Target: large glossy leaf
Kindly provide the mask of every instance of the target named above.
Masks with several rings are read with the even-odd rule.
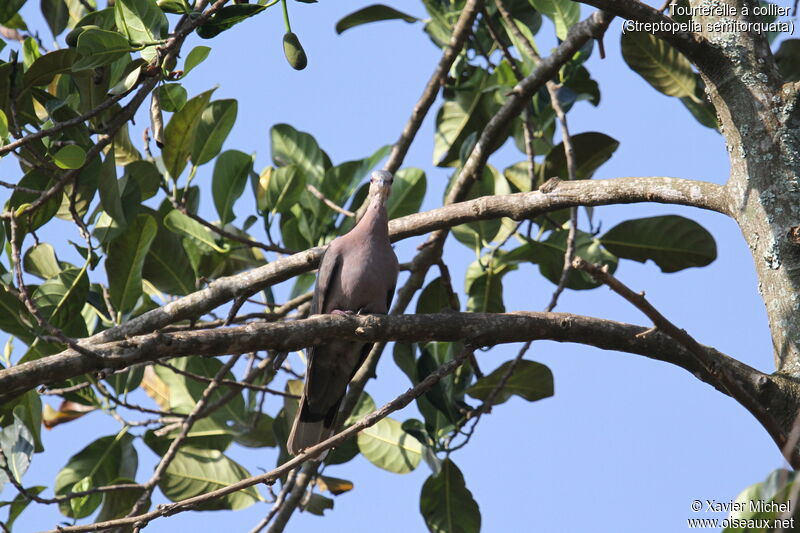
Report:
[[[463,475],[453,461],[448,458],[441,462],[441,469],[438,474],[429,476],[423,485],[420,498],[420,510],[430,533],[478,533],[481,528],[481,517],[479,508],[473,497],[471,492],[467,489]]]
[[[66,4],[64,0],[41,0],[41,11],[44,16],[53,35],[56,36],[66,29],[69,18],[69,12]]]
[[[554,22],[556,30],[557,37],[562,40],[566,39],[567,34],[570,27],[577,23],[580,17],[580,4],[571,0],[530,0],[530,2],[536,10],[548,17]]]
[[[210,229],[176,209],[174,209],[164,217],[164,224],[166,228],[175,233],[189,238],[195,245],[199,246],[203,253],[216,251],[223,254],[229,250],[217,244],[215,236]]]
[[[455,310],[459,310],[458,295],[454,292],[448,291],[441,277],[438,277],[431,281],[421,292],[417,302],[416,311],[417,314],[433,313],[438,313],[444,310],[452,310],[455,305]],[[451,302],[451,297],[456,300]]]
[[[59,168],[66,169],[76,169],[81,167],[85,163],[86,157],[86,151],[81,147],[72,143],[71,145],[66,145],[55,152],[52,157],[53,161]]]
[[[30,214],[27,213],[18,217],[18,221],[20,233],[24,233],[37,229],[51,219],[58,211],[61,201],[60,195],[56,194],[42,205],[39,209]],[[35,169],[25,174],[18,184],[20,188],[38,191],[45,191],[53,185],[53,181],[42,171]],[[16,210],[25,205],[32,203],[39,198],[39,194],[23,191],[18,189],[12,193],[8,203],[9,208]]]
[[[614,227],[601,237],[600,241],[606,249],[619,257],[630,259],[644,263],[649,259],[654,261],[663,272],[674,272],[691,267],[706,266],[716,259],[716,244],[712,235],[697,222],[677,215],[667,215],[625,221]]]
[[[400,474],[412,471],[418,466],[422,456],[422,445],[402,429],[400,422],[390,418],[384,418],[374,425],[359,432],[357,441],[359,449],[364,456],[375,465],[388,471]]]
[[[502,223],[501,219],[491,219],[454,226],[452,231],[457,240],[477,252],[497,238],[501,231]],[[483,170],[481,179],[472,183],[468,190],[465,200],[474,199],[479,197],[510,194],[511,190],[505,176],[492,166],[487,164]]]
[[[23,266],[25,271],[43,279],[51,278],[57,275],[61,270],[53,246],[47,243],[40,243],[28,249],[23,256]]]
[[[207,493],[233,484],[250,476],[246,469],[217,450],[186,446],[179,449],[174,459],[170,464],[160,482],[159,487],[166,497],[173,502]],[[221,498],[213,499],[195,508],[201,510],[217,510],[222,509],[237,510],[246,508],[258,501],[259,497],[255,487],[249,488],[229,494]]]
[[[392,192],[387,205],[387,211],[390,219],[397,218],[418,212],[426,192],[426,177],[423,170],[416,168],[405,168],[400,170],[395,174],[392,186]]]
[[[470,264],[465,275],[465,291],[468,295],[467,312],[505,312],[503,301],[503,292],[502,277],[510,271],[516,269],[516,265],[501,260],[502,251],[497,251],[493,259],[489,254]]]
[[[215,207],[220,217],[220,224],[224,225],[234,220],[235,216],[233,206],[237,199],[241,196],[253,166],[253,157],[237,150],[231,150],[221,153],[215,163],[212,182],[212,190]]]
[[[358,10],[344,17],[338,21],[335,27],[337,34],[341,34],[348,29],[361,25],[374,22],[388,20],[402,20],[409,23],[416,22],[421,20],[415,17],[399,11],[391,7],[381,4],[374,4]]]
[[[200,117],[191,153],[191,159],[194,165],[203,165],[212,159],[218,154],[236,119],[238,107],[237,101],[232,99],[212,101],[205,109]]]
[[[82,32],[79,37],[77,49],[79,57],[72,67],[73,71],[77,71],[96,68],[111,63],[129,53],[133,48],[124,36],[116,32],[97,29],[89,29]]]
[[[86,270],[70,267],[60,272],[55,276],[49,279],[34,291],[32,298],[43,317],[53,326],[63,329],[67,335],[79,337],[87,334],[85,324],[82,319],[80,313],[87,300],[89,288],[89,282]]]
[[[309,133],[301,132],[286,124],[277,124],[270,129],[272,159],[275,165],[280,167],[294,164],[303,173],[305,180],[313,185],[318,186],[325,175],[325,158],[315,139]]]
[[[55,495],[62,495],[82,489],[80,483],[86,484],[86,489],[109,484],[119,478],[135,479],[138,463],[138,456],[133,444],[134,437],[127,433],[114,436],[106,436],[96,440],[71,457],[64,468],[59,471],[55,483]],[[108,497],[114,498],[113,492],[108,494],[97,493],[80,498],[74,498],[58,505],[61,513],[71,518],[82,518],[90,515]]]
[[[542,275],[554,284],[559,282],[563,268],[568,233],[566,229],[560,229],[551,233],[545,241],[530,241],[503,256],[501,260],[510,262],[527,261],[538,264]],[[585,232],[578,231],[576,235],[575,248],[575,255],[595,264],[608,266],[611,273],[616,270],[618,259],[601,245],[600,240]],[[566,287],[575,290],[584,290],[594,288],[601,285],[585,272],[573,270],[567,275]]]
[[[41,440],[42,416],[42,404],[39,393],[33,389],[24,394],[0,406],[0,426],[4,427],[14,423],[14,416],[19,417],[24,423],[32,435],[36,452],[39,453],[44,450]]]
[[[195,291],[195,274],[181,242],[181,237],[166,228],[159,212],[157,233],[148,251],[143,268],[143,277],[161,290],[173,295],[185,295]]]
[[[161,367],[156,367],[156,373],[165,385],[169,395],[169,407],[181,413],[189,413],[201,396],[209,383],[190,379],[167,368]],[[223,365],[217,358],[191,357],[184,357],[171,360],[172,365],[182,370],[211,379],[217,374]],[[239,393],[209,416],[222,428],[233,423],[247,424],[243,396]],[[229,391],[219,389],[209,397],[211,402],[218,400]],[[229,379],[236,379],[232,373],[228,372],[225,377]]]
[[[305,175],[299,171],[297,165],[289,165],[277,168],[267,167],[259,177],[260,188],[263,192],[260,209],[274,213],[288,213],[296,203],[305,189]]]
[[[255,15],[267,8],[263,5],[245,3],[227,6],[222,8],[216,13],[204,24],[197,29],[197,35],[204,39],[209,39],[213,37],[250,17]]]
[[[214,89],[212,89],[196,96],[186,102],[181,109],[172,116],[164,131],[164,145],[162,149],[162,157],[165,168],[173,180],[177,180],[185,167],[193,146],[198,123],[207,106]]]
[[[213,449],[223,452],[230,446],[234,437],[232,431],[224,425],[210,418],[203,418],[195,422],[186,437],[183,445],[204,449]],[[171,443],[180,433],[180,427],[163,436],[159,437],[151,430],[145,433],[144,442],[157,454],[163,456],[167,451]]]
[[[116,310],[121,313],[126,313],[132,310],[142,293],[142,268],[151,244],[157,232],[157,225],[153,217],[147,214],[139,214],[129,225],[125,232],[110,243],[105,265],[109,283],[110,298]]]
[[[598,168],[604,163],[610,159],[619,146],[620,142],[605,134],[598,132],[585,132],[572,136],[572,141],[575,164],[576,179],[590,179]],[[563,179],[569,179],[563,142],[552,149],[545,159],[544,165],[540,166],[541,180],[543,182],[553,177],[559,177]]]
[[[521,360],[504,386],[496,395],[493,400],[492,405],[498,405],[504,403],[513,395],[517,395],[531,402],[552,396],[554,395],[553,375],[550,369],[541,363],[525,360]],[[498,386],[513,361],[507,361],[488,375],[480,379],[466,390],[469,396],[482,401],[486,401],[493,390]]]
[[[0,23],[3,23],[9,21],[25,3],[26,0],[5,0],[0,6]]]
[[[120,226],[125,226],[126,222],[125,215],[123,210],[119,184],[116,173],[116,167],[113,144],[103,162],[99,176],[98,187],[101,205],[106,213]]]
[[[16,481],[21,482],[23,476],[29,467],[34,450],[33,436],[21,418],[15,412],[13,415],[13,423],[3,428],[0,432],[0,446],[6,458],[6,466],[14,477]],[[0,470],[0,488],[9,481],[5,471]]]
[[[644,31],[630,31],[622,34],[621,41],[622,55],[629,67],[640,75],[652,86],[659,91],[669,96],[684,97],[693,97],[695,86],[694,77],[689,60],[666,41]]]
[[[141,43],[154,42],[166,36],[168,22],[165,15],[157,5],[155,0],[118,0],[114,2],[115,20],[118,30],[132,42]]]
[[[69,71],[72,67],[77,57],[77,53],[75,49],[68,49],[56,50],[41,56],[35,61],[25,73],[23,77],[24,88],[48,85],[52,82],[56,75]]]
[[[131,488],[129,489],[117,490],[104,499],[102,508],[95,519],[98,522],[124,517],[130,512],[143,492],[144,488]],[[126,478],[120,478],[112,481],[111,485],[126,484],[136,484],[135,480]],[[148,505],[144,508],[149,508],[149,498]]]

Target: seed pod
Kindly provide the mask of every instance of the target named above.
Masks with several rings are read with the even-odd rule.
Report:
[[[290,66],[296,70],[303,70],[307,65],[307,56],[296,34],[292,32],[287,32],[283,38],[284,53]]]

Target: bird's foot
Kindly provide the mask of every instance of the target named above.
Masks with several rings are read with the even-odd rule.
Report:
[[[336,315],[351,316],[355,314],[354,311],[350,310],[343,310],[335,309],[331,311],[331,314]]]

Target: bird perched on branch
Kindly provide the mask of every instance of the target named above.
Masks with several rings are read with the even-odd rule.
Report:
[[[393,296],[398,274],[398,261],[389,241],[387,203],[393,179],[392,173],[385,171],[374,171],[370,177],[369,204],[363,217],[351,231],[331,242],[320,263],[310,314],[384,314],[388,312]],[[348,385],[372,347],[371,343],[336,340],[307,349],[307,367],[304,391],[287,443],[288,452],[293,455],[330,437],[336,429],[337,414]]]

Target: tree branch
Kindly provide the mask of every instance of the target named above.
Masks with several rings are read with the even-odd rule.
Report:
[[[437,314],[388,316],[384,315],[354,316],[318,315],[303,320],[273,323],[252,323],[244,326],[165,333],[158,332],[94,346],[94,351],[102,356],[102,360],[87,358],[72,350],[12,367],[0,373],[0,401],[6,401],[38,385],[57,383],[72,377],[105,369],[115,369],[168,357],[177,357],[202,353],[208,356],[272,349],[280,351],[291,351],[337,339],[367,342],[387,342],[468,341],[477,346],[484,346],[541,339],[585,344],[604,349],[633,353],[676,364],[705,379],[705,370],[682,344],[663,334],[642,335],[648,328],[601,319],[564,313],[522,312],[499,314],[449,312]],[[732,367],[734,372],[766,376],[735,360],[712,350],[714,365]]]

